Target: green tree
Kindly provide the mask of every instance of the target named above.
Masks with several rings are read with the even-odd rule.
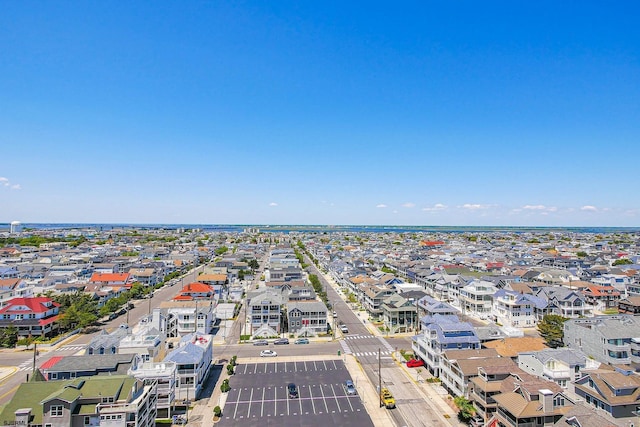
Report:
[[[14,325],[10,325],[6,328],[3,328],[0,332],[0,346],[10,348],[14,348],[18,340],[18,329]]]
[[[221,246],[214,251],[215,255],[222,255],[228,251],[228,247],[226,246]]]
[[[626,265],[633,264],[633,263],[630,259],[624,258],[622,258],[617,260],[612,263],[613,266],[622,265]]]
[[[583,251],[578,251],[576,254],[577,256],[582,258],[587,256],[587,253]]]
[[[253,270],[257,270],[259,268],[259,264],[257,260],[256,259],[252,259],[248,262],[248,266]]]
[[[558,315],[550,314],[544,316],[542,321],[538,323],[537,327],[540,334],[548,346],[552,348],[563,347],[563,338],[564,334],[563,329],[563,325],[568,319]]]
[[[468,422],[472,419],[476,412],[475,408],[471,402],[463,396],[459,396],[454,398],[454,402],[456,406],[457,406],[459,410],[458,415],[458,419],[462,422]]]

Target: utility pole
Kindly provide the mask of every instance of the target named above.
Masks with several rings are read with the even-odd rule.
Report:
[[[33,360],[33,365],[32,374],[35,373],[36,367],[36,358],[38,353],[37,348],[37,344],[38,343],[34,342]]]
[[[378,386],[379,404],[381,408],[383,406],[382,395],[381,390],[382,392],[381,381],[381,351],[379,347],[378,350]]]

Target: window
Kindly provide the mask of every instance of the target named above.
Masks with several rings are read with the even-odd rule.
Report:
[[[90,418],[89,416],[85,416],[84,419],[84,425],[89,425],[90,423]]]
[[[53,417],[62,417],[63,415],[63,406],[61,405],[52,405],[50,409],[50,416]]]

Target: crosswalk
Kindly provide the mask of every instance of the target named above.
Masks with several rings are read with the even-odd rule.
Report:
[[[33,368],[33,361],[31,360],[26,360],[19,365],[18,368],[19,371],[31,371]]]
[[[83,345],[66,345],[57,349],[56,351],[77,351],[85,349],[85,346]]]
[[[381,357],[384,356],[388,356],[394,352],[394,349],[383,337],[370,335],[346,335],[340,343],[342,350],[345,355],[351,354],[357,357],[372,356],[377,356],[379,351],[357,352],[354,353],[348,345],[348,341],[356,340],[369,339],[374,339],[379,341],[383,348],[380,352]]]

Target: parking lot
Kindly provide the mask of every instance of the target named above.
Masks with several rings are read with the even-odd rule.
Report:
[[[305,426],[338,425],[373,426],[359,395],[347,395],[345,381],[351,378],[342,360],[322,360],[318,361],[277,362],[269,361],[237,365],[236,374],[229,379],[232,389],[228,394],[220,425],[225,426]],[[295,383],[298,390],[298,398],[288,397],[287,387],[288,383]]]

